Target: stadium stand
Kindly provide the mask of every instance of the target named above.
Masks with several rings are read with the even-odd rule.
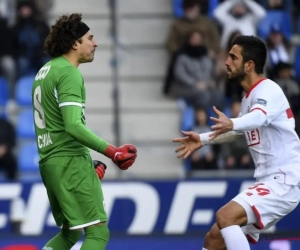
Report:
[[[37,146],[35,142],[28,142],[21,145],[20,146],[19,152],[18,155],[18,166],[19,164],[20,171],[27,172],[32,172],[34,173],[39,171],[38,161],[39,159],[37,148]]]
[[[29,75],[21,78],[17,81],[16,88],[16,100],[17,104],[21,107],[31,107],[32,103],[31,93],[32,91],[32,86],[34,79],[35,76],[31,75]]]
[[[271,25],[274,23],[278,23],[283,33],[287,39],[291,39],[293,32],[293,27],[291,14],[287,12],[283,11],[267,11],[267,13],[266,17],[262,20],[258,26],[258,34],[261,38],[265,39],[268,35],[270,31]]]
[[[183,16],[183,12],[182,5],[183,0],[174,0],[173,2],[172,0],[173,8],[173,12],[174,16],[178,18]],[[213,12],[215,8],[219,3],[221,1],[217,0],[209,0],[208,9],[208,16],[212,17],[213,16]]]
[[[18,116],[16,127],[17,134],[18,138],[20,141],[25,140],[35,140],[34,122],[33,117],[32,110],[22,110]]]
[[[6,78],[0,77],[0,106],[6,106],[7,103],[9,98],[9,90],[7,81],[4,79]]]
[[[295,61],[294,68],[295,76],[299,82],[300,78],[300,46],[299,44],[296,48],[295,53]]]

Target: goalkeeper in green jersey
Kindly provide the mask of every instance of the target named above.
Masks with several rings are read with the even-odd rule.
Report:
[[[41,177],[45,186],[54,218],[61,231],[44,246],[43,250],[69,250],[80,239],[83,229],[86,235],[81,250],[105,250],[109,237],[109,230],[106,223],[107,217],[104,207],[104,200],[100,180],[104,175],[106,166],[102,163],[91,159],[89,149],[93,149],[111,159],[120,169],[125,170],[132,166],[137,156],[137,150],[133,145],[127,144],[118,148],[111,145],[98,137],[86,127],[84,114],[86,95],[83,77],[77,67],[82,63],[92,62],[97,44],[88,26],[82,20],[81,14],[71,14],[73,15],[60,17],[52,27],[50,33],[45,42],[45,51],[53,58],[42,67],[36,75],[32,90],[33,108],[36,137],[40,158],[39,165]]]

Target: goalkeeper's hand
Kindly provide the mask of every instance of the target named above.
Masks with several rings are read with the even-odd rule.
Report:
[[[93,164],[95,169],[95,171],[99,179],[102,180],[104,177],[106,168],[108,168],[105,166],[107,165],[102,162],[97,160],[93,160]]]
[[[126,170],[133,165],[137,156],[137,150],[135,146],[130,144],[126,144],[122,146],[118,148],[117,148],[111,145],[108,146],[104,153],[104,155],[105,155],[111,159],[121,170]]]

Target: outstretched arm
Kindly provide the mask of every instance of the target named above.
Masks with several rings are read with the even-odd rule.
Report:
[[[222,134],[223,134],[229,131],[250,131],[261,127],[266,126],[279,116],[286,116],[287,120],[293,117],[293,115],[287,100],[281,88],[275,83],[271,81],[266,81],[260,86],[260,90],[251,96],[251,107],[250,112],[240,117],[236,118],[229,119],[226,115],[221,112],[214,107],[214,111],[218,116],[218,118],[212,117],[211,120],[217,123],[211,127],[215,131],[209,135],[211,140]],[[262,78],[261,81],[265,81]]]
[[[244,136],[244,133],[236,131],[230,131],[226,133],[218,136],[215,139],[211,140],[209,136],[212,132],[205,133],[199,134],[202,145],[215,144],[221,144],[231,142]]]
[[[228,118],[225,114],[213,107],[213,108],[215,112],[219,117],[218,118],[212,117],[211,116],[211,120],[215,122],[216,124],[212,126],[213,132],[209,134],[209,136],[210,140],[214,140],[221,135],[225,134],[229,132],[243,132],[252,130],[260,127],[267,124],[267,118],[266,114],[264,110],[260,108],[253,108],[251,112],[243,116],[236,118]]]
[[[181,144],[174,152],[178,153],[176,157],[185,159],[190,156],[191,153],[199,149],[204,145],[211,144],[218,144],[232,141],[243,135],[243,133],[232,131],[229,132],[219,136],[215,139],[211,140],[210,137],[211,132],[200,134],[200,135],[195,132],[191,131],[182,131],[183,135],[185,135],[185,137],[177,138],[173,138],[173,142],[181,143]]]
[[[255,108],[251,110],[251,112],[240,117],[236,118],[232,118],[231,120],[233,123],[233,130],[245,131],[249,131],[263,126],[267,121],[267,116],[265,111],[259,108]]]

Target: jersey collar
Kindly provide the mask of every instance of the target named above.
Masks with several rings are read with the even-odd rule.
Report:
[[[247,99],[253,89],[263,81],[267,79],[268,78],[263,78],[261,79],[254,84],[253,84],[249,90],[246,94],[246,97]]]

